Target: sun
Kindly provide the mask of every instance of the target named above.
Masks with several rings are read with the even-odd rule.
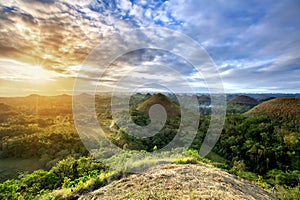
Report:
[[[37,82],[43,83],[51,81],[54,81],[53,77],[55,76],[55,73],[52,71],[45,69],[41,66],[34,66],[31,68],[32,74],[32,81]]]

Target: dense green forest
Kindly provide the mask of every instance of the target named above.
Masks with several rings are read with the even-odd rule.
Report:
[[[84,193],[103,186],[126,175],[125,173],[112,170],[91,156],[82,143],[76,131],[72,118],[70,97],[64,95],[55,97],[49,97],[33,96],[10,100],[0,98],[0,135],[1,141],[0,148],[1,163],[10,158],[19,159],[33,159],[41,164],[41,169],[33,172],[22,172],[5,177],[0,173],[2,182],[0,186],[0,199],[31,199],[35,198],[54,199]],[[242,114],[251,107],[233,104],[228,109],[235,112],[228,112],[223,130],[220,139],[208,157],[200,159],[198,155],[198,151],[203,141],[210,122],[210,106],[200,107],[201,117],[197,134],[192,144],[182,157],[173,161],[177,163],[194,163],[205,162],[249,180],[267,189],[272,190],[282,199],[297,199],[300,194],[299,190],[300,176],[300,120],[296,118],[275,118],[271,116],[260,114]],[[124,149],[138,151],[154,151],[163,147],[173,139],[177,132],[180,122],[180,115],[176,114],[168,117],[165,126],[156,135],[149,138],[136,138],[126,133],[126,127],[119,127],[113,123],[109,105],[110,100],[106,95],[96,97],[96,107],[99,123],[106,127],[107,135],[115,144]],[[130,112],[132,120],[140,126],[148,125],[149,121],[147,110],[139,109],[139,105],[145,103],[153,95],[147,94],[137,94],[130,99]],[[175,98],[166,103],[173,104],[170,109],[179,106]]]

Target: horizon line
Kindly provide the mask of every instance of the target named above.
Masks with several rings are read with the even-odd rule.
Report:
[[[81,93],[76,95],[64,93],[60,94],[53,95],[49,95],[34,93],[26,95],[12,95],[2,96],[1,94],[0,98],[18,98],[34,96],[49,97],[67,96],[74,97],[72,96],[85,95],[91,95],[91,96],[100,94],[105,93],[113,93],[111,92],[101,92],[93,93],[83,92]],[[300,92],[293,93],[275,92],[234,92],[230,93],[226,92],[224,93],[213,93],[216,94],[235,95],[243,94],[254,95],[262,95],[266,94],[271,95],[300,95]],[[155,94],[159,93],[168,94],[187,94],[202,95],[206,95],[210,96],[211,93],[205,92],[190,93],[182,92],[173,93],[169,92],[152,92],[148,91],[150,92],[137,92],[134,94],[148,94],[146,93]],[[121,93],[130,93],[128,92],[118,92]]]

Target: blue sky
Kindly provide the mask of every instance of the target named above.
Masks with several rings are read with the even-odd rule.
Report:
[[[186,34],[205,48],[215,63],[220,73],[226,92],[231,93],[239,92],[280,93],[300,93],[300,1],[294,0],[269,0],[251,1],[223,0],[209,1],[189,0],[155,1],[137,1],[121,0],[113,1],[79,0],[75,1],[37,0],[0,0],[0,96],[12,96],[26,95],[31,93],[50,94],[71,93],[74,81],[82,64],[90,51],[102,42],[108,42],[109,35],[130,29],[156,26],[163,27]],[[127,55],[127,59],[121,58],[117,60],[106,78],[110,83],[118,79],[115,73],[139,65],[140,73],[153,74],[153,70],[163,71],[163,66],[173,66],[196,86],[197,83],[194,78],[191,67],[184,61],[169,54],[169,58],[164,58],[164,53],[151,51],[139,51]],[[203,77],[198,77],[199,84],[196,88],[199,92],[203,91]],[[85,78],[93,77],[93,72],[88,72]],[[141,67],[146,67],[148,71],[141,71]],[[164,78],[156,75],[156,79]],[[136,59],[139,55],[142,59]],[[147,76],[149,79],[154,76]]]

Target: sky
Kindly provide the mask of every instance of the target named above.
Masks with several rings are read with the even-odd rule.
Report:
[[[131,85],[139,86],[141,77],[158,84],[163,81],[178,88],[178,91],[184,91],[182,83],[167,71],[171,68],[180,74],[191,86],[195,92],[207,92],[206,81],[202,74],[196,73],[191,64],[184,58],[163,50],[148,49],[138,50],[124,54],[114,60],[110,67],[106,68],[99,62],[82,73],[80,72],[93,49],[100,45],[107,45],[104,54],[118,49],[118,44],[111,42],[111,35],[116,34],[121,34],[133,29],[153,27],[166,28],[186,35],[202,46],[215,64],[223,83],[224,88],[226,93],[300,93],[300,0],[255,0],[243,1],[233,0],[229,1],[221,0],[184,0],[156,1],[112,0],[107,1],[93,0],[0,0],[0,96],[22,96],[34,93],[44,95],[73,94],[74,80],[81,79],[102,82],[107,90],[111,90],[121,77],[131,73]],[[141,41],[145,39],[140,35],[130,36],[133,41]],[[148,84],[143,87],[150,90],[158,87]],[[100,78],[98,71],[104,72]],[[177,41],[171,41],[175,46]]]

